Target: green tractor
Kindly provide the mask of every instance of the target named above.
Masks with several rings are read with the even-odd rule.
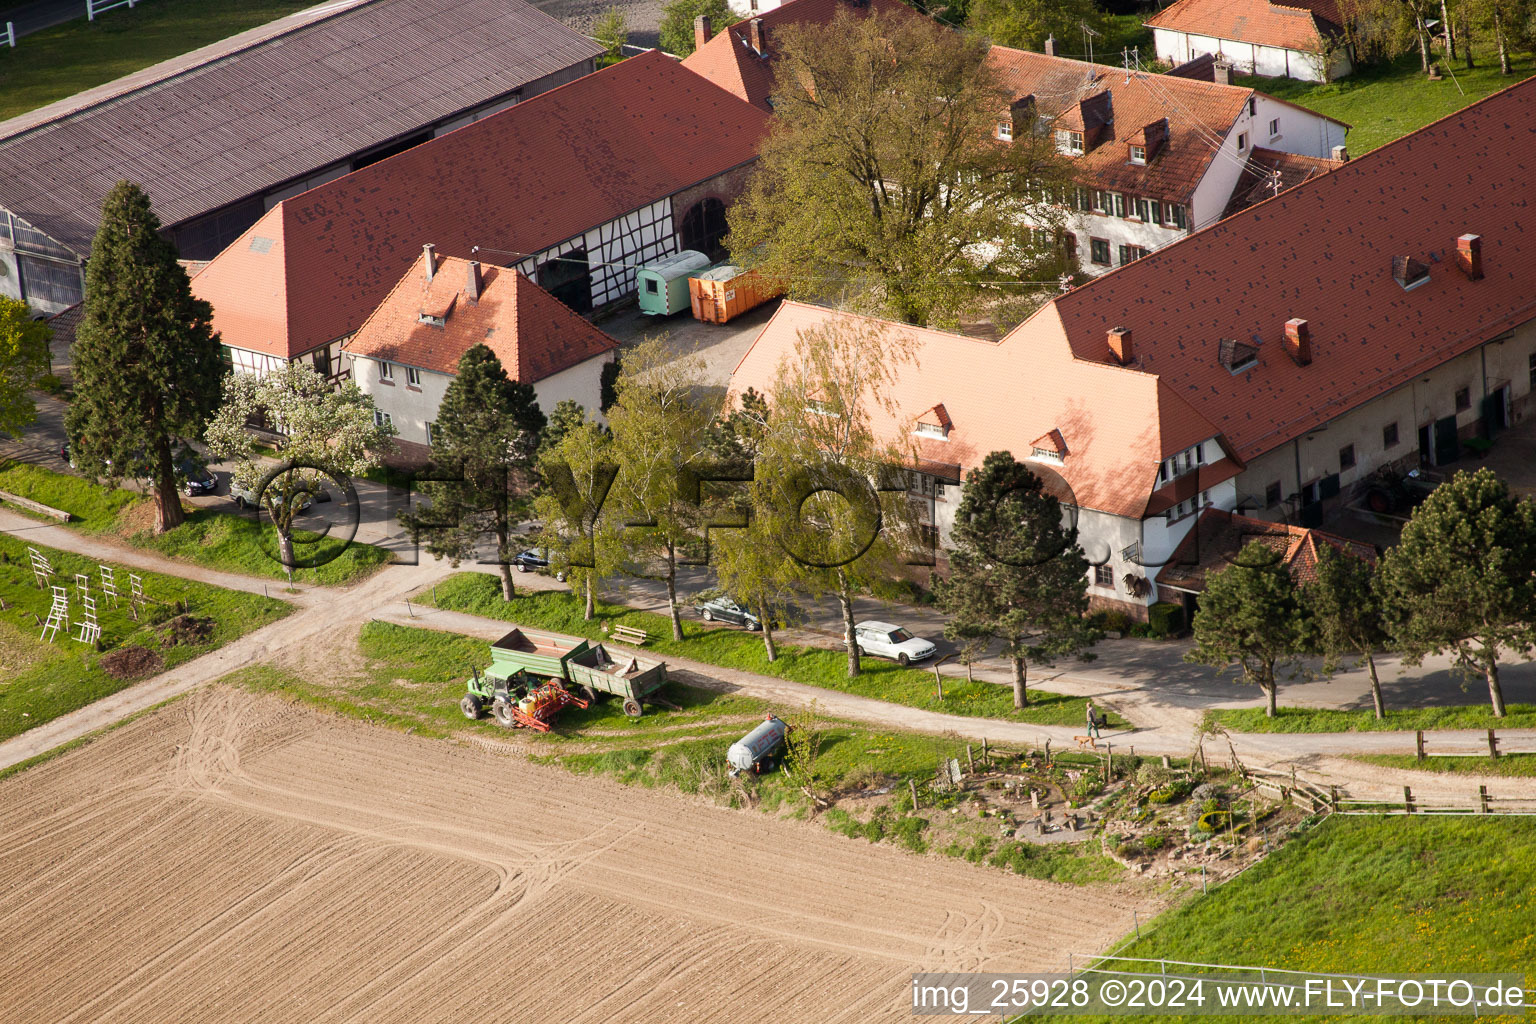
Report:
[[[511,710],[538,684],[536,680],[525,671],[518,671],[506,677],[483,675],[477,669],[467,683],[467,691],[460,703],[462,713],[470,720],[479,720],[489,710],[498,723],[506,727],[514,727],[516,723]]]

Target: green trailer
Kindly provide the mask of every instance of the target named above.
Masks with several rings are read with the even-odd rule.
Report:
[[[694,250],[684,250],[680,253],[646,264],[637,271],[638,304],[642,313],[649,315],[668,316],[691,308],[689,281],[690,276],[710,266],[711,260],[704,254]]]
[[[492,664],[485,674],[492,679],[510,679],[520,673],[561,680],[589,703],[604,694],[621,697],[625,714],[636,717],[642,714],[645,703],[663,703],[655,695],[667,680],[666,663],[625,654],[615,658],[603,644],[593,644],[584,639],[519,629],[514,629],[490,645]]]

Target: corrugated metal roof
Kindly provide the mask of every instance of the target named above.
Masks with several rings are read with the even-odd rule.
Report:
[[[113,185],[125,178],[144,186],[161,221],[174,225],[495,98],[597,55],[602,48],[521,0],[375,0],[212,62],[0,140],[0,204],[82,254],[87,252],[98,222],[100,204]]]

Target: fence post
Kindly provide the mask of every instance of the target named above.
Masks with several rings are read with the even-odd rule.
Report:
[[[982,758],[984,767],[990,764],[989,746],[987,738],[983,737],[982,744]]]
[[[6,35],[9,46],[14,49],[16,43],[16,38],[13,21],[6,21]]]
[[[88,21],[94,21],[94,4],[93,0],[86,0],[86,3],[88,15]]]
[[[1046,737],[1044,754],[1047,767],[1049,767],[1051,763],[1051,741],[1049,737]]]
[[[917,791],[915,783],[915,779],[909,777],[909,786],[912,802],[914,814],[919,808]]]
[[[1484,814],[1489,813],[1489,797],[1486,785],[1479,785],[1479,813]]]
[[[1423,730],[1416,730],[1416,760],[1421,762],[1425,759],[1424,738],[1424,734]]]
[[[973,753],[971,744],[967,744],[966,748],[967,754],[967,761],[968,771],[974,773],[974,764]]]
[[[1113,780],[1112,743],[1106,742],[1105,769],[1105,780],[1107,783]]]
[[[1497,759],[1500,757],[1495,730],[1491,728],[1487,730],[1487,738],[1490,758]]]
[[[1405,804],[1405,813],[1410,814],[1414,813],[1415,809],[1410,787],[1405,785],[1403,789]]]
[[[1330,786],[1330,801],[1332,810],[1337,811],[1339,803],[1339,790],[1337,785],[1334,784]]]

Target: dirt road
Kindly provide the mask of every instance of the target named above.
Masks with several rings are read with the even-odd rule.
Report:
[[[1062,967],[1066,952],[1100,950],[1131,927],[1133,909],[1153,910],[1151,897],[1131,888],[1079,889],[1024,879],[947,858],[923,858],[762,814],[721,809],[671,793],[631,789],[467,747],[409,737],[217,687],[170,706],[0,785],[0,855],[8,882],[0,894],[0,983],[6,1020],[549,1021],[875,1020],[903,1013],[913,969],[1038,970]]]

